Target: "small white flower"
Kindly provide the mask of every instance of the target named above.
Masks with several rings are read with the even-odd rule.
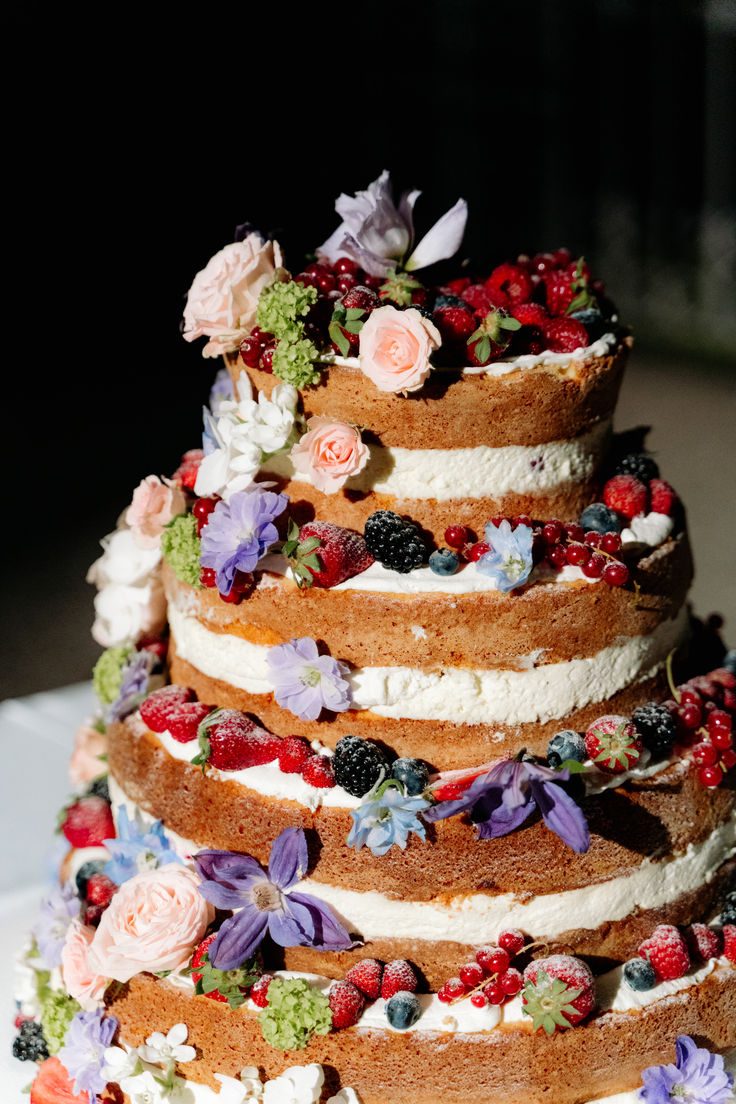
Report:
[[[104,1053],[104,1065],[102,1073],[108,1080],[119,1083],[124,1079],[133,1077],[139,1067],[139,1055],[137,1049],[127,1050],[121,1047],[108,1047]]]
[[[327,1101],[327,1104],[360,1104],[360,1099],[353,1088],[348,1087],[342,1089],[334,1096]]]
[[[254,1099],[253,1095],[249,1092],[245,1085],[239,1080],[222,1074],[214,1074],[215,1079],[221,1083],[221,1087],[217,1096],[217,1104],[245,1104],[245,1101]]]
[[[147,1070],[140,1074],[124,1079],[124,1083],[118,1082],[121,1088],[128,1096],[132,1104],[160,1104],[166,1098],[161,1087],[156,1081],[152,1072]]]
[[[280,1076],[267,1082],[264,1087],[263,1104],[315,1104],[319,1101],[324,1080],[324,1074],[321,1066],[317,1064],[311,1064],[307,1066],[297,1066],[289,1068]]]
[[[240,1081],[245,1089],[245,1100],[261,1100],[263,1092],[263,1084],[260,1079],[257,1067],[244,1067],[240,1072]]]
[[[193,1060],[196,1056],[196,1051],[194,1047],[184,1045],[188,1032],[187,1026],[183,1023],[178,1023],[173,1026],[166,1036],[159,1032],[155,1032],[145,1040],[147,1045],[139,1048],[139,1053],[142,1059],[147,1062],[166,1064],[170,1061],[183,1063]]]

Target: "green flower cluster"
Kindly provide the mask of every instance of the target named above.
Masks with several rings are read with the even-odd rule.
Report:
[[[95,664],[93,671],[93,688],[98,698],[103,705],[109,705],[117,698],[122,682],[123,669],[129,657],[136,650],[130,645],[120,645],[106,649]]]
[[[173,518],[163,530],[161,538],[162,553],[177,578],[181,581],[195,587],[200,587],[200,561],[201,543],[197,531],[197,519],[191,514],[180,514]]]
[[[41,1024],[50,1055],[56,1055],[63,1045],[64,1040],[72,1020],[77,1013],[81,1011],[79,1003],[63,991],[40,985],[38,994],[41,1005]]]
[[[268,990],[268,1005],[259,1017],[264,1038],[272,1047],[282,1050],[297,1050],[305,1048],[313,1034],[326,1035],[332,1029],[332,1014],[327,996],[302,979],[296,978],[287,979],[278,977],[270,982]]]
[[[256,324],[263,330],[273,334],[277,341],[272,362],[273,373],[280,379],[296,387],[302,387],[314,384],[319,378],[319,371],[314,362],[319,358],[319,350],[311,340],[305,336],[305,318],[318,296],[315,288],[306,286],[291,280],[277,281],[261,291],[256,316]]]

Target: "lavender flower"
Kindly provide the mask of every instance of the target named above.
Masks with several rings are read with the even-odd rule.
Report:
[[[690,1036],[682,1035],[676,1040],[676,1064],[649,1068],[642,1072],[643,1087],[639,1091],[639,1099],[650,1104],[668,1104],[671,1100],[689,1104],[727,1104],[732,1098],[733,1076],[725,1072],[723,1057],[698,1047]]]
[[[214,417],[218,416],[220,405],[224,402],[231,401],[235,398],[233,384],[229,373],[226,368],[220,368],[216,375],[211,388],[209,399],[209,405]]]
[[[327,655],[319,655],[316,642],[307,636],[270,648],[267,658],[277,703],[303,720],[317,720],[323,708],[336,712],[348,711],[352,702],[352,692],[348,681],[343,677],[348,671],[347,666]]]
[[[287,947],[304,945],[323,950],[345,950],[354,946],[350,936],[326,905],[311,895],[288,892],[306,873],[308,862],[306,839],[303,829],[292,827],[284,830],[273,843],[267,872],[252,856],[217,850],[203,850],[194,857],[202,882],[200,893],[218,909],[236,910],[231,918],[225,920],[209,950],[210,961],[217,969],[228,970],[236,968],[252,955],[267,933],[277,945]]]
[[[59,1052],[58,1056],[74,1083],[75,1095],[85,1091],[93,1098],[104,1090],[108,1082],[102,1071],[105,1064],[105,1051],[110,1046],[119,1024],[115,1017],[105,1015],[102,1008],[91,1012],[82,1012],[75,1015],[68,1029],[63,1046]]]
[[[479,572],[494,580],[497,589],[505,594],[524,583],[530,575],[533,566],[532,553],[533,532],[530,526],[520,525],[512,532],[510,522],[504,519],[498,527],[489,521],[485,527],[485,538],[492,549],[477,560],[477,568]]]
[[[350,811],[353,822],[347,841],[347,845],[359,850],[365,845],[377,856],[384,854],[396,843],[402,850],[406,848],[409,835],[412,831],[424,840],[426,831],[418,815],[431,804],[420,796],[407,796],[402,785],[394,779],[389,779],[380,785],[377,791],[366,798],[356,810]]]
[[[62,951],[71,921],[80,915],[80,901],[71,880],[64,885],[55,885],[47,896],[41,903],[39,916],[33,931],[37,946],[44,965],[50,969],[60,965]]]
[[[460,247],[467,219],[467,203],[461,199],[438,220],[405,261],[406,254],[411,250],[414,238],[413,208],[420,191],[403,192],[397,209],[392,196],[389,173],[385,171],[363,191],[358,191],[354,197],[341,194],[336,201],[335,207],[343,222],[318,250],[319,254],[334,263],[342,254],[351,257],[370,275],[384,277],[389,270],[402,264],[407,271],[423,268],[454,255]]]
[[[495,838],[508,834],[518,828],[538,808],[547,827],[578,853],[585,853],[590,847],[589,831],[584,813],[558,783],[569,779],[569,773],[566,769],[557,771],[523,760],[516,759],[499,762],[487,772],[475,779],[460,798],[439,803],[424,814],[425,821],[433,822],[468,811],[477,828],[480,839]]]
[[[132,654],[125,664],[122,670],[122,681],[116,698],[107,708],[104,718],[107,724],[123,719],[136,710],[146,696],[150,675],[156,660],[155,654],[146,648]]]
[[[268,491],[255,490],[235,492],[228,502],[220,501],[211,514],[202,534],[200,562],[204,567],[213,568],[216,572],[217,587],[222,594],[229,595],[237,571],[250,572],[254,570],[259,560],[278,538],[278,531],[273,523],[275,518],[283,512],[289,501],[288,496]]]
[[[119,806],[117,813],[117,838],[102,841],[112,856],[105,866],[105,873],[119,886],[138,873],[174,862],[182,863],[182,859],[173,849],[163,829],[161,820],[156,820],[144,833],[136,818],[131,821],[124,806]]]

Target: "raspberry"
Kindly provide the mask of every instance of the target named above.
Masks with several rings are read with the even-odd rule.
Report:
[[[336,1030],[355,1025],[362,1015],[365,1005],[365,998],[355,985],[346,980],[332,982],[328,994],[328,1001],[333,1014],[332,1027]]]
[[[669,483],[661,479],[655,478],[650,481],[649,487],[651,499],[650,508],[653,512],[669,515],[672,514],[677,498],[676,493]]]
[[[87,881],[86,890],[86,901],[91,905],[97,905],[103,908],[107,906],[118,889],[118,885],[103,873],[98,872],[91,875]]]
[[[564,316],[568,308],[576,296],[572,278],[567,272],[555,270],[545,276],[546,301],[548,313],[553,316]]]
[[[703,923],[692,923],[685,931],[684,935],[690,956],[692,961],[706,961],[721,954],[722,946],[722,938],[719,932]]]
[[[298,736],[290,736],[283,739],[279,751],[278,761],[281,771],[285,773],[300,773],[307,761],[313,754],[311,747],[306,740]]]
[[[659,469],[655,460],[646,453],[629,453],[615,465],[614,475],[631,475],[648,485],[651,480],[659,476]]]
[[[524,970],[523,979],[522,1003],[524,1014],[532,1016],[534,1031],[543,1028],[548,1035],[557,1030],[576,1025],[593,1012],[596,1004],[594,979],[589,967],[581,960],[572,956],[558,954],[532,961]]]
[[[197,738],[199,725],[216,707],[200,702],[185,702],[176,707],[168,716],[168,731],[172,738],[182,743],[186,743]]]
[[[258,1007],[263,1008],[267,1007],[268,1001],[268,989],[273,978],[272,974],[263,974],[253,985],[250,992],[250,998]]]
[[[650,702],[636,708],[632,715],[632,722],[641,737],[643,745],[657,758],[662,758],[668,755],[674,743],[677,731],[677,721],[667,708],[654,702]]]
[[[388,775],[388,767],[384,756],[377,744],[357,736],[349,735],[338,740],[331,763],[336,782],[352,796],[363,797]]]
[[[379,510],[368,517],[365,526],[365,539],[368,551],[383,566],[401,573],[407,573],[423,564],[428,556],[418,528],[414,523],[406,520],[391,511]]]
[[[612,773],[620,773],[637,764],[642,750],[642,743],[640,737],[633,724],[625,717],[618,715],[604,715],[593,722],[585,734],[585,745],[588,756],[600,770]]]
[[[498,293],[492,298],[486,285],[482,284],[472,284],[463,290],[461,294],[462,299],[471,306],[476,313],[481,316],[485,315],[495,306],[501,306],[505,305],[505,301],[504,296]]]
[[[392,960],[384,968],[381,986],[381,998],[388,999],[399,991],[413,992],[417,990],[418,980],[413,967],[405,960]]]
[[[680,932],[675,926],[663,924],[656,927],[651,937],[639,946],[638,951],[640,956],[651,963],[659,978],[663,980],[672,980],[683,976],[690,967],[690,959],[685,942]]]
[[[380,996],[384,965],[376,959],[369,958],[361,961],[350,969],[345,976],[345,980],[351,982],[363,994],[372,1000],[376,999]]]
[[[359,532],[322,521],[306,523],[299,531],[299,544],[315,539],[320,543],[308,554],[310,559],[315,555],[320,567],[316,569],[308,563],[304,565],[311,576],[311,585],[323,589],[330,588],[366,570],[373,562],[373,556],[368,550],[365,539]]]
[[[585,327],[577,320],[570,318],[553,318],[541,328],[547,348],[554,352],[568,353],[580,348],[585,348],[588,344],[588,336]]]
[[[102,845],[104,840],[115,837],[115,829],[110,806],[104,799],[96,797],[83,797],[66,808],[62,829],[63,834],[72,847],[82,848]]]
[[[509,304],[524,303],[530,298],[533,288],[531,279],[528,273],[524,268],[514,264],[506,263],[495,268],[486,282],[485,286],[489,293],[496,299],[501,294]]]
[[[460,345],[464,344],[476,328],[476,320],[471,310],[464,306],[447,306],[434,309],[433,319],[440,332],[444,345]]]
[[[725,924],[722,931],[723,937],[723,953],[730,962],[736,963],[736,924]]]
[[[619,475],[611,478],[604,486],[603,497],[606,505],[629,519],[646,512],[649,497],[646,485],[632,475]]]
[[[302,778],[309,784],[318,788],[332,788],[336,784],[330,756],[316,754],[308,758],[302,770]]]
[[[140,707],[141,718],[150,730],[157,733],[166,731],[168,727],[169,715],[175,711],[176,707],[191,701],[195,696],[193,690],[172,684],[155,691],[147,697]]]
[[[511,315],[525,326],[532,326],[540,328],[549,321],[549,314],[541,304],[529,302],[516,303],[509,308]]]

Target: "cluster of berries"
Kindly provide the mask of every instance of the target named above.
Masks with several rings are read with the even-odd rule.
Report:
[[[670,484],[660,478],[655,478],[645,481],[631,474],[617,474],[607,481],[603,489],[603,498],[604,504],[625,518],[630,519],[649,512],[653,512],[671,516],[677,501],[676,493]]]
[[[209,765],[223,771],[236,771],[277,761],[283,773],[299,773],[307,784],[320,788],[330,788],[336,785],[329,756],[314,752],[308,742],[299,736],[280,737],[263,728],[244,713],[233,709],[215,710],[214,706],[196,701],[193,690],[172,684],[155,691],[146,698],[140,707],[141,718],[151,731],[157,733],[167,732],[180,743],[198,740],[201,752],[191,761],[205,768]]]
[[[415,994],[418,984],[416,972],[408,961],[401,959],[384,964],[376,959],[369,958],[361,961],[350,969],[343,980],[333,981],[328,992],[328,998],[333,1017],[332,1026],[336,1030],[355,1025],[362,1015],[367,1003],[380,998],[386,1001],[386,1015],[390,1025],[399,1030],[405,1030],[418,1020],[421,1014],[421,1005]]]
[[[466,998],[476,1007],[481,1008],[487,1005],[500,1005],[518,994],[523,984],[522,973],[511,964],[513,958],[523,951],[526,937],[517,929],[508,929],[499,934],[498,946],[485,945],[476,952],[475,961],[467,963],[460,968],[458,976],[449,978],[438,991],[437,998],[444,1003],[453,1004]]]
[[[214,933],[205,938],[196,948],[191,961],[189,971],[196,993],[222,1003],[226,1003],[233,1009],[238,1008],[250,996],[259,1006],[264,1007],[266,1002],[265,997],[272,975],[264,974],[255,960],[246,961],[239,967],[226,971],[219,970],[210,963],[208,950],[218,934]]]
[[[736,673],[723,666],[703,676],[697,676],[674,688],[673,696],[662,704],[676,725],[676,742],[687,749],[698,769],[697,774],[702,786],[713,787],[720,785],[728,771],[736,765],[736,750],[733,745],[733,730],[736,713]]]
[[[636,991],[648,991],[663,981],[674,980],[684,976],[693,966],[724,954],[732,962],[736,962],[736,923],[724,923],[722,928],[712,927],[703,923],[694,923],[681,930],[672,924],[662,924],[656,927],[651,936],[640,944],[637,957],[628,960],[623,966],[623,977],[630,988]],[[736,915],[736,904],[732,910]]]
[[[385,779],[391,777],[400,782],[408,796],[416,796],[424,792],[429,784],[429,769],[423,761],[414,758],[402,757],[391,762],[378,743],[352,734],[338,740],[331,763],[335,781],[350,794],[357,797],[363,797],[374,789]]]
[[[42,1025],[29,1017],[18,1015],[15,1020],[15,1024],[18,1034],[13,1041],[12,1048],[12,1053],[15,1058],[24,1061],[40,1062],[49,1057],[48,1045],[44,1035]]]
[[[103,913],[119,888],[115,882],[104,873],[105,860],[88,860],[82,864],[76,875],[75,881],[77,892],[84,905],[83,923],[88,926],[96,927],[99,923]]]

